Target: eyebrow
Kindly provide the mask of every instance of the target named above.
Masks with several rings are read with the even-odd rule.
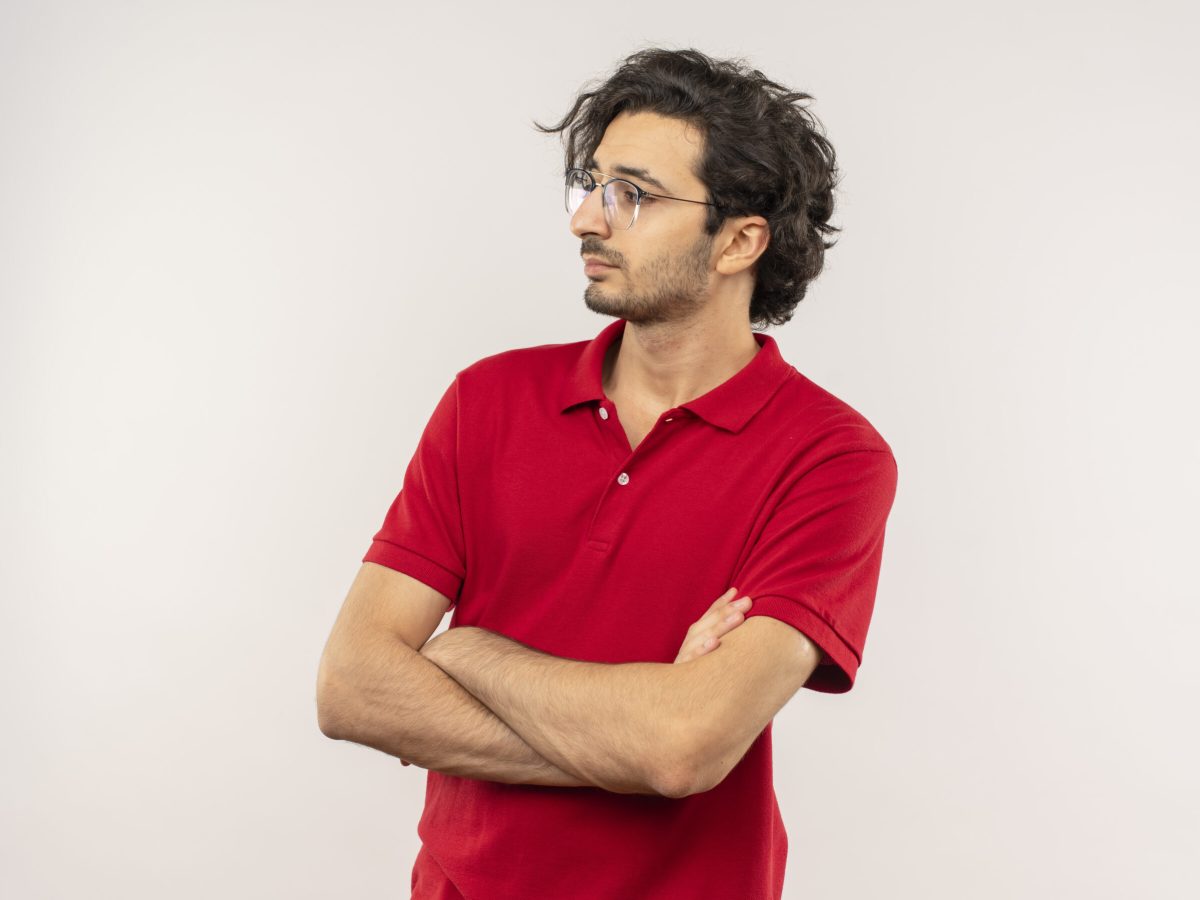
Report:
[[[648,183],[665,193],[668,189],[650,174],[646,169],[622,165],[614,165],[611,174],[622,175],[639,179]],[[590,169],[595,169],[599,171],[598,164],[593,156],[584,164]]]

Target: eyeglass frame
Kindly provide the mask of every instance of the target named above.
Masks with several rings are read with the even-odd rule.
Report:
[[[658,199],[667,199],[712,206],[719,209],[721,205],[707,201],[700,201],[649,192],[628,179],[609,175],[594,169],[596,175],[604,176],[608,181],[601,183],[595,177],[592,170],[576,167],[571,167],[564,174],[564,190],[568,192],[570,187],[569,180],[572,173],[579,172],[585,175],[591,182],[591,187],[586,190],[589,196],[598,187],[603,191],[616,182],[627,184],[634,189],[636,196],[634,213],[629,224],[624,230],[630,230],[636,222],[639,214],[642,199],[647,196]],[[565,197],[565,206],[568,213],[574,216],[569,203],[569,197]],[[580,205],[586,201],[586,196]],[[608,222],[607,211],[605,217]],[[613,223],[609,222],[611,228]]]

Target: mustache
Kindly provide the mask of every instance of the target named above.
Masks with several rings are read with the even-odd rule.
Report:
[[[595,256],[607,264],[618,266],[623,265],[623,259],[620,254],[615,254],[605,249],[601,243],[592,239],[582,241],[580,253],[581,257],[586,255]]]

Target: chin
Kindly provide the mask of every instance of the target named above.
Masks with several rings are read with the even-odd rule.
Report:
[[[645,325],[658,324],[668,320],[664,317],[637,305],[630,306],[621,303],[602,300],[597,301],[592,297],[585,294],[585,304],[589,310],[602,315],[623,319],[632,324],[639,325]]]
[[[608,298],[593,291],[589,288],[584,294],[585,306],[592,311],[604,315],[628,319],[633,311],[619,299]]]
[[[585,305],[594,312],[613,315],[618,315],[621,304],[606,296],[598,290],[594,282],[585,289],[583,297]]]

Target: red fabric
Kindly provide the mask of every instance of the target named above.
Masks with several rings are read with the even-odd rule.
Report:
[[[687,629],[731,585],[755,601],[747,616],[769,615],[806,633],[828,656],[805,686],[825,693],[850,690],[860,663],[877,587],[886,520],[895,496],[897,471],[891,449],[865,418],[784,362],[772,337],[756,333],[760,351],[740,372],[707,394],[666,412],[633,452],[600,380],[605,351],[624,332],[618,318],[591,341],[518,349],[487,358],[459,372],[430,418],[396,498],[364,559],[407,572],[453,600],[452,626],[480,626],[559,657],[609,663],[674,660]],[[509,785],[428,772],[426,804],[417,830],[436,868],[466,898],[779,898],[789,845],[772,786],[770,725],[726,779],[710,791],[680,799],[614,794],[597,789]],[[441,897],[433,888],[413,896]]]
[[[426,848],[423,845],[415,860],[411,881],[411,897],[423,900],[464,900],[463,896],[447,878]]]

